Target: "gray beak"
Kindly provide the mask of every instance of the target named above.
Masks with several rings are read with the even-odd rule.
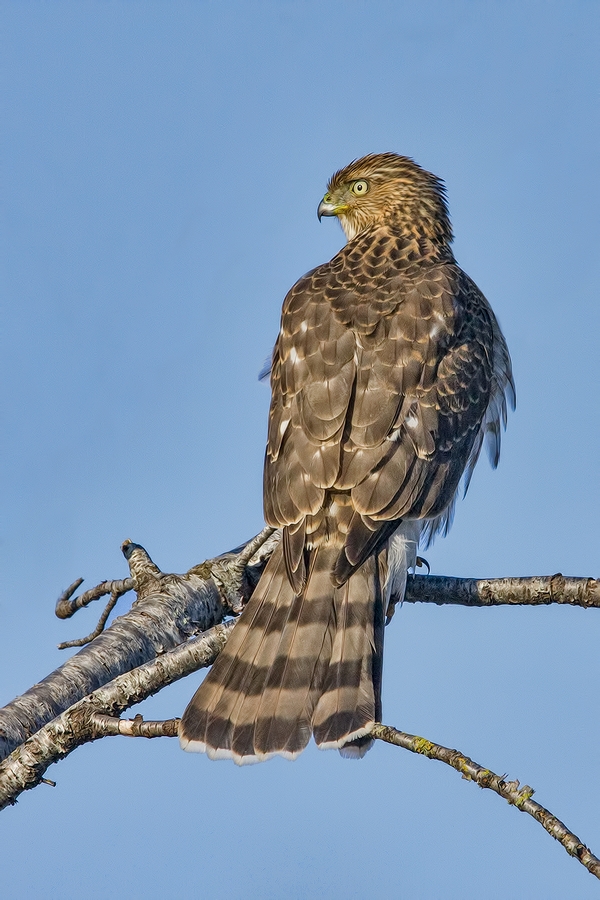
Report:
[[[330,202],[326,202],[324,198],[320,203],[317,210],[317,214],[319,222],[323,216],[336,216],[336,209],[335,205]]]

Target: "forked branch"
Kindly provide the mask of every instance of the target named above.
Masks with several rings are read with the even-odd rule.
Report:
[[[122,548],[130,568],[130,578],[106,582],[73,599],[81,578],[63,593],[57,605],[57,615],[64,619],[99,597],[111,594],[110,608],[125,593],[134,588],[137,597],[130,610],[102,631],[111,609],[106,610],[92,636],[62,645],[88,645],[40,683],[0,710],[0,795],[0,809],[12,804],[23,791],[51,781],[43,776],[48,767],[84,743],[117,734],[148,737],[175,736],[179,719],[157,722],[119,719],[122,712],[169,684],[213,662],[235,624],[235,620],[220,624],[225,616],[238,614],[251,594],[280,535],[267,528],[243,547],[193,567],[183,575],[163,573],[140,545],[126,540]],[[600,581],[590,578],[570,578],[558,575],[523,578],[472,579],[417,575],[409,577],[405,601],[472,606],[571,604],[585,608],[600,607]],[[378,723],[372,732],[376,738],[446,763],[483,788],[491,789],[522,811],[531,815],[596,877],[600,878],[600,862],[572,832],[546,809],[532,800],[533,789],[503,779],[459,752]]]

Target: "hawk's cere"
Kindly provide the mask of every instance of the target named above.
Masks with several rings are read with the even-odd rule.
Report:
[[[458,266],[451,251],[452,232],[442,182],[408,158],[390,153],[362,157],[333,176],[317,215],[338,217],[349,241],[333,259],[299,279],[285,298],[271,372],[272,396],[264,475],[264,504],[267,523],[283,528],[282,539],[228,642],[186,710],[181,722],[180,739],[184,749],[206,752],[211,758],[233,758],[237,763],[256,762],[277,754],[294,759],[313,735],[320,748],[338,748],[346,756],[363,756],[370,745],[369,731],[380,720],[383,628],[390,601],[403,598],[408,568],[415,564],[418,541],[448,530],[461,477],[467,485],[485,439],[494,467],[498,461],[501,425],[506,423],[506,399],[515,400],[509,355],[496,318],[481,291]]]

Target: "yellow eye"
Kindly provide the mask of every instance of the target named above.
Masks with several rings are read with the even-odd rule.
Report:
[[[368,192],[369,186],[367,181],[363,180],[360,180],[355,182],[352,186],[351,190],[358,196],[364,195]]]

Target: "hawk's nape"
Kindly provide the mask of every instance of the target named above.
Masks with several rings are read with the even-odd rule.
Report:
[[[260,761],[276,754],[294,758],[313,736],[321,748],[338,748],[346,756],[362,756],[370,744],[369,733],[380,717],[383,628],[389,600],[403,597],[408,567],[415,565],[418,540],[448,529],[461,478],[469,479],[485,439],[496,464],[507,398],[515,403],[509,353],[492,309],[477,287],[457,265],[450,248],[452,234],[442,182],[405,157],[385,153],[359,159],[332,177],[318,215],[338,215],[349,241],[333,259],[300,279],[286,297],[271,370],[272,395],[264,477],[264,501],[266,522],[283,529],[282,538],[228,642],[184,713],[179,731],[182,747],[240,763]]]

